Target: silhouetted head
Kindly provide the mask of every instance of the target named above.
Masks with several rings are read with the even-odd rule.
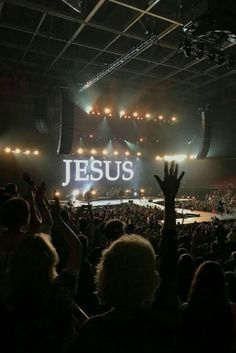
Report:
[[[100,301],[110,307],[126,309],[137,309],[151,304],[153,300],[155,292],[159,284],[159,277],[156,268],[155,254],[151,245],[148,241],[137,235],[125,235],[111,244],[109,248],[104,251],[100,263],[98,264],[96,278],[97,290]]]
[[[29,204],[22,198],[12,198],[7,201],[3,205],[1,213],[2,225],[9,229],[19,229],[28,225],[29,223],[30,217],[30,213]]]

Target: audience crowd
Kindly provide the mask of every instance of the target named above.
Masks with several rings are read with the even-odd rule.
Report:
[[[47,200],[45,183],[36,184],[26,172],[24,178],[27,188],[27,195],[21,195],[15,184],[10,183],[0,190],[0,352],[13,353],[44,352],[75,353],[236,353],[236,226],[234,221],[213,221],[208,223],[176,224],[175,201],[184,173],[178,176],[178,165],[165,163],[163,181],[159,176],[155,177],[163,193],[165,201],[165,211],[158,208],[142,207],[131,203],[93,208],[89,205],[76,208],[68,205],[62,206],[57,196],[52,203]],[[234,197],[234,189],[230,186],[223,194],[215,192],[207,196],[207,200],[214,200],[213,208],[221,201],[230,205]]]

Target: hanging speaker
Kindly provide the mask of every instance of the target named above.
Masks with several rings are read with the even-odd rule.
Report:
[[[211,142],[211,121],[210,116],[209,109],[207,106],[207,108],[201,111],[201,116],[202,134],[202,138],[201,147],[200,151],[197,156],[197,159],[205,159],[207,156],[210,148]]]
[[[75,106],[71,100],[69,99],[69,95],[68,91],[63,89],[61,92],[61,101],[59,127],[59,134],[58,143],[57,154],[64,154],[62,155],[70,154],[72,150],[73,144],[74,128],[74,124]]]

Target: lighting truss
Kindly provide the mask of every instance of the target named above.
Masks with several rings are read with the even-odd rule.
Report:
[[[78,90],[80,93],[91,87],[94,84],[100,80],[104,77],[110,74],[124,65],[134,58],[136,57],[149,48],[154,44],[158,42],[158,36],[155,34],[153,34],[149,36],[147,40],[141,43],[123,55],[112,63],[107,66],[107,67],[92,78]]]
[[[81,10],[82,0],[61,0],[69,6],[74,10],[80,13],[81,13]]]

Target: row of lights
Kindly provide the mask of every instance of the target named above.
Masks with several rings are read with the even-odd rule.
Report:
[[[120,153],[116,150],[111,153],[109,153],[109,151],[105,149],[102,151],[102,155],[106,156],[111,155],[118,156]],[[82,148],[78,148],[77,152],[79,155],[83,155],[85,152],[86,151]],[[90,152],[92,156],[93,155],[97,155],[98,153],[98,151],[94,148],[87,152]],[[130,151],[126,151],[125,150],[124,155],[128,157],[129,156],[131,155]],[[142,153],[141,152],[137,152],[136,155],[137,157],[141,157],[142,155]]]
[[[19,148],[11,149],[13,148],[7,147],[5,149],[4,147],[4,152],[8,154],[12,153],[15,154],[22,154],[20,153],[27,155],[37,155],[35,156],[39,155],[39,151],[37,150],[32,151],[28,149],[27,150],[23,150],[23,151]]]
[[[154,114],[147,113],[143,115],[144,114],[140,114],[136,111],[131,114],[127,114],[124,110],[121,110],[119,113],[119,117],[122,118],[127,119],[131,119],[133,118],[139,120],[150,119],[154,119],[155,123],[157,121],[162,122],[160,121],[167,122],[175,122],[177,121],[177,117],[176,116],[168,117],[164,117],[163,115],[159,115],[158,117]],[[99,111],[96,112],[92,107],[88,107],[87,112],[92,116],[104,116],[104,114],[109,117],[112,117],[112,113],[110,108],[105,108],[103,113],[102,113]]]
[[[188,159],[190,160],[194,160],[197,159],[197,155],[193,154],[188,155],[190,156],[184,154],[181,154],[177,155],[165,155],[161,157],[162,156],[157,156],[154,158],[158,161],[162,161],[171,162],[171,161],[182,162]]]
[[[78,197],[80,195],[85,196],[86,192],[82,191],[84,190],[74,189],[71,194],[74,199]],[[136,190],[133,192],[134,196],[138,196],[139,192],[142,196],[145,192],[145,189],[143,188],[139,189],[141,190]],[[90,191],[90,193],[93,197],[94,196],[97,194],[97,191],[94,189]],[[61,196],[61,192],[57,190],[54,194],[56,197],[60,197]],[[132,191],[131,189],[128,189],[124,190],[125,195],[126,194],[128,194],[132,193]]]

